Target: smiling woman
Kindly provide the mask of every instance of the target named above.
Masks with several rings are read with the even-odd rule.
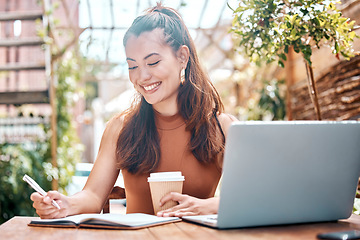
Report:
[[[203,199],[204,202],[195,202],[199,199],[180,196],[165,197],[163,202],[173,200],[181,203],[174,208],[158,214],[180,215],[185,214],[196,214],[186,201],[192,201],[204,206],[208,204],[204,213],[216,213],[217,199],[212,198],[221,174],[221,165],[224,143],[221,125],[225,131],[232,118],[222,114],[223,108],[220,98],[210,80],[200,66],[194,45],[187,29],[178,13],[171,9],[157,6],[144,15],[137,18],[124,37],[124,45],[129,67],[129,77],[135,88],[140,94],[139,99],[128,112],[123,115],[124,120],[117,144],[117,155],[119,167],[123,170],[124,179],[127,192],[127,198],[134,199],[127,207],[128,212],[141,210],[147,212],[152,213],[150,194],[146,180],[150,172],[157,171],[182,171],[186,179],[183,193]],[[198,178],[198,174],[202,174],[203,178]]]
[[[185,25],[179,14],[173,9],[158,5],[143,15],[136,18],[126,34],[123,41],[126,53],[130,79],[138,93],[138,98],[129,109],[110,120],[102,137],[98,155],[85,187],[82,191],[70,197],[62,195],[55,191],[49,192],[45,198],[33,193],[32,198],[39,215],[44,218],[49,218],[100,211],[112,188],[121,168],[125,185],[127,204],[127,213],[141,212],[163,216],[178,216],[217,213],[219,199],[214,194],[221,176],[225,137],[229,126],[235,119],[231,116],[223,113],[223,105],[217,92],[200,65],[193,42]],[[183,186],[183,193],[168,193],[157,204],[164,205],[169,201],[176,201],[178,205],[156,213],[154,212],[147,178],[151,172],[167,172],[170,171],[181,171],[186,180]],[[50,204],[54,198],[60,205],[62,210],[54,209]]]
[[[171,109],[161,109],[169,104],[174,103],[176,105],[172,106],[172,111],[164,114],[173,115],[177,113],[176,100],[180,83],[180,75],[181,69],[185,69],[189,58],[189,50],[187,46],[183,45],[174,53],[171,47],[165,44],[164,35],[164,31],[161,29],[155,29],[150,32],[145,32],[138,37],[134,36],[130,36],[126,45],[125,49],[129,66],[129,74],[130,80],[134,85],[135,89],[142,95],[149,104],[152,104],[153,108],[160,112],[161,111],[168,111]]]

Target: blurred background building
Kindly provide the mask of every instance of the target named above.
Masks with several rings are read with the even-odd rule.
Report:
[[[62,0],[60,1],[48,1],[51,16],[57,36],[51,36],[61,50],[68,52],[75,49],[85,61],[84,73],[78,87],[82,89],[82,93],[75,94],[76,104],[71,110],[77,130],[82,142],[86,147],[83,156],[83,162],[90,162],[94,161],[105,123],[110,118],[128,107],[134,92],[128,78],[127,67],[122,41],[123,36],[133,19],[149,7],[156,5],[156,1],[148,0],[125,1],[121,0],[106,0],[102,1],[90,0]],[[285,69],[272,65],[258,69],[237,53],[230,32],[233,17],[231,7],[237,7],[237,0],[199,0],[195,1],[179,0],[163,0],[164,5],[177,9],[184,19],[195,42],[201,61],[220,93],[226,106],[226,110],[242,120],[252,119],[259,116],[264,120],[274,118],[271,114],[257,113],[255,104],[259,97],[259,89],[264,88],[263,81],[286,81],[283,85],[266,85],[265,90],[272,92],[276,86],[284,98],[287,86],[292,96],[285,119],[309,119],[313,118],[310,102],[306,102],[302,94],[306,94],[306,73],[302,58],[295,54],[288,60]],[[36,0],[0,0],[0,11],[8,14],[1,17],[0,30],[0,142],[21,142],[34,136],[46,138],[38,126],[39,123],[50,124],[51,109],[49,92],[51,83],[45,71],[52,66],[46,66],[47,53],[44,47],[44,38],[40,38],[43,22],[44,4]],[[340,62],[331,53],[330,49],[323,48],[314,51],[313,60],[316,79],[326,76]],[[340,6],[344,15],[360,23],[360,1],[344,0]],[[359,119],[359,105],[357,92],[350,95],[355,101],[352,114],[344,113],[338,116],[329,114],[328,119]],[[358,84],[359,72],[355,72],[347,78]],[[359,51],[360,46],[358,38],[354,44],[354,49]],[[359,68],[357,61],[349,68]],[[354,91],[359,89],[354,85]],[[56,85],[56,75],[54,81]]]

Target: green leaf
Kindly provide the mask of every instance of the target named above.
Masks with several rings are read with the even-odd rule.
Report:
[[[336,10],[336,9],[335,5],[331,2],[330,1],[329,8],[331,10]]]
[[[287,60],[287,58],[285,54],[283,53],[282,53],[278,56],[285,61]]]
[[[280,60],[279,59],[278,64],[279,66],[283,68],[284,68],[284,63]]]
[[[343,52],[340,52],[342,55],[343,56],[348,59],[349,58],[351,57],[347,54]]]
[[[351,39],[353,39],[357,36],[358,37],[360,37],[356,35],[356,32],[353,31],[349,33],[350,40]]]
[[[314,21],[317,26],[320,26],[320,22],[318,18],[316,18],[318,17],[314,18]]]
[[[287,55],[288,51],[288,47],[290,46],[286,45],[285,46],[284,51]]]

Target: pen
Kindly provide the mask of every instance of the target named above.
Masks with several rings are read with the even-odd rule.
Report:
[[[29,184],[33,189],[43,196],[46,196],[46,192],[35,182],[32,178],[25,174],[23,178],[23,180]],[[53,199],[52,201],[52,205],[59,209],[60,209],[60,207]]]

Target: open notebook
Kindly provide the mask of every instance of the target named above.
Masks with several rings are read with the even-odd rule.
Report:
[[[181,219],[176,217],[158,217],[153,215],[138,213],[134,213],[132,214],[85,214],[75,215],[63,218],[53,219],[41,219],[33,220],[27,225],[38,227],[65,227],[80,228],[84,227],[89,228],[114,229],[137,229],[154,226],[175,222],[181,221]]]
[[[218,215],[205,216],[183,217],[184,220],[191,221],[217,228],[231,228],[313,222],[330,221],[347,218],[351,215],[357,185],[360,173],[360,122],[291,121],[287,122],[277,121],[279,122],[235,122],[230,128],[226,142],[224,160],[223,177],[220,194],[220,203]]]

